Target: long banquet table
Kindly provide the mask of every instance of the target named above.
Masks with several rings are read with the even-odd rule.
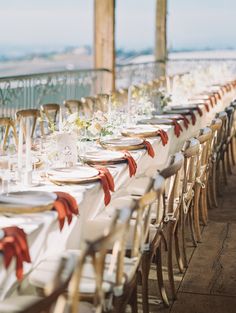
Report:
[[[168,134],[169,140],[167,145],[163,146],[159,137],[148,139],[152,144],[155,151],[155,156],[152,160],[145,150],[138,150],[131,153],[137,163],[137,172],[135,177],[130,178],[127,164],[112,165],[109,169],[114,179],[115,185],[115,191],[112,195],[111,203],[105,209],[103,198],[103,192],[100,183],[95,183],[83,185],[57,186],[45,181],[39,186],[31,188],[34,190],[55,191],[63,191],[72,194],[76,199],[79,206],[79,216],[74,218],[70,225],[66,224],[61,232],[59,230],[56,210],[42,213],[13,216],[0,216],[0,229],[5,226],[16,225],[22,227],[26,233],[32,262],[31,264],[24,264],[24,273],[27,274],[43,259],[48,256],[60,253],[66,249],[70,249],[79,248],[82,241],[86,225],[86,221],[96,219],[96,216],[104,210],[108,210],[112,207],[112,203],[119,197],[128,193],[131,186],[135,186],[143,177],[150,177],[155,175],[156,170],[164,167],[170,155],[180,150],[185,140],[190,137],[196,135],[200,128],[208,125],[214,117],[216,113],[224,109],[236,97],[236,93],[234,90],[225,94],[222,99],[208,113],[204,105],[200,106],[204,114],[201,118],[196,112],[197,121],[195,125],[189,125],[188,129],[184,129],[179,138],[175,137],[173,126],[161,126]],[[15,272],[15,265],[13,261],[8,270],[4,268],[0,254],[0,299],[3,299],[11,289],[16,281]]]

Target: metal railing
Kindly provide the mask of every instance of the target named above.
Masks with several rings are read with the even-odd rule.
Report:
[[[37,108],[43,103],[57,103],[61,104],[65,99],[79,99],[82,97],[93,95],[106,91],[106,81],[111,72],[106,69],[90,69],[88,70],[80,70],[53,72],[33,74],[0,78],[0,116],[14,116],[16,110],[26,108]],[[143,63],[134,63],[123,65],[117,65],[116,70],[116,88],[126,88],[132,84],[137,84],[154,79],[160,76],[160,70],[164,63],[158,62],[147,62]],[[167,63],[167,74],[170,75],[191,71],[197,67],[203,67],[214,63],[228,65],[236,74],[236,59],[226,59],[170,59]]]
[[[87,96],[101,92],[103,92],[104,84],[107,75],[111,75],[110,71],[106,69],[98,69],[96,70],[85,70],[65,71],[34,74],[24,75],[9,77],[4,77],[0,78],[0,116],[13,116],[18,109],[33,108],[37,108],[43,103],[57,103],[61,104],[65,99],[78,99],[82,97]]]

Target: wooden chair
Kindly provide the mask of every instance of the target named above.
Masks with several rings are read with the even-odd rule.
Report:
[[[225,109],[225,111],[227,114],[228,119],[227,135],[225,148],[226,160],[227,164],[226,165],[228,174],[232,175],[232,172],[233,160],[231,151],[233,150],[232,145],[232,140],[234,133],[234,116],[235,110],[233,106],[231,105]]]
[[[181,171],[183,170],[184,158],[182,153],[176,153],[170,157],[167,167],[160,171],[160,175],[164,177],[166,181],[165,194],[165,216],[164,221],[167,226],[167,234],[168,264],[168,274],[172,295],[175,300],[176,298],[176,291],[174,282],[173,265],[173,240],[175,244],[175,251],[177,262],[180,272],[184,271],[183,270],[183,264],[180,252],[178,233],[179,229],[179,222],[181,203],[182,194],[181,177]]]
[[[98,109],[105,112],[108,110],[108,104],[110,95],[108,94],[97,94],[96,97],[97,101],[96,102],[96,106],[99,107]]]
[[[216,170],[217,174],[215,175],[219,178],[216,179],[217,187],[217,195],[222,196],[225,184],[226,186],[227,184],[227,169],[226,164],[227,164],[225,151],[226,151],[227,132],[228,126],[228,121],[227,112],[223,111],[216,114],[216,118],[217,118],[221,119],[222,123],[222,127],[218,133],[216,143],[216,151],[217,155],[216,166]]]
[[[26,135],[26,125],[25,123],[27,118],[31,119],[32,123],[31,124],[31,137],[32,139],[35,135],[35,132],[37,124],[38,123],[40,127],[40,131],[42,136],[44,133],[43,128],[43,124],[41,118],[40,110],[36,109],[23,109],[25,110],[20,110],[16,112],[16,118],[19,123],[22,118],[24,122],[23,125],[23,132],[25,137]]]
[[[218,206],[217,199],[216,183],[217,179],[216,172],[218,148],[217,141],[222,125],[222,120],[218,118],[212,120],[210,127],[212,131],[211,152],[209,166],[209,171],[208,192],[208,201],[210,208],[216,207]]]
[[[60,312],[63,312],[62,308],[64,307],[64,294],[68,286],[73,274],[76,263],[75,257],[72,255],[60,258],[55,270],[55,274],[52,279],[50,279],[48,283],[44,289],[44,297],[26,294],[11,296],[0,302],[0,313],[38,313],[53,312],[58,313],[58,307],[62,307]],[[53,308],[55,304],[56,309]]]
[[[181,218],[181,224],[182,244],[183,258],[184,266],[187,267],[188,263],[186,249],[186,221],[188,217],[189,223],[193,245],[196,246],[196,242],[194,228],[193,214],[194,194],[194,190],[196,182],[196,178],[197,168],[198,168],[200,143],[196,138],[191,138],[186,141],[182,150],[184,157],[184,172],[182,192]]]
[[[210,127],[206,127],[201,129],[197,138],[200,143],[199,161],[196,173],[196,182],[194,190],[194,227],[196,235],[197,241],[200,242],[201,240],[200,217],[201,212],[201,218],[204,225],[208,224],[207,223],[208,217],[207,194],[208,190],[207,191],[208,184],[209,170],[209,166],[211,150],[212,131]]]
[[[113,308],[113,312],[120,312],[120,305],[122,304],[124,308],[128,302],[136,313],[137,306],[136,283],[136,272],[139,262],[138,254],[141,252],[137,247],[140,238],[134,235],[135,243],[130,257],[125,257],[125,243],[128,232],[132,210],[128,209],[124,209],[115,211],[112,219],[105,225],[103,225],[103,235],[98,236],[98,239],[88,242],[91,246],[89,255],[90,259],[86,261],[83,271],[77,274],[77,278],[73,280],[73,284],[69,289],[69,298],[73,299],[74,306],[76,307],[75,303],[79,296],[82,300],[91,301],[94,299],[102,305],[104,305],[104,301],[99,301],[98,296],[105,297],[109,309]],[[51,273],[55,272],[55,268],[58,261],[58,258],[51,257],[42,262],[31,274],[29,280],[32,285],[42,290],[46,284],[48,278]],[[78,256],[82,253],[78,250],[69,250],[68,252]],[[78,284],[78,277],[80,277],[80,284]]]
[[[231,152],[231,156],[233,165],[235,165],[236,163],[236,157],[235,153],[236,147],[236,100],[235,100],[229,105],[232,106],[234,109],[233,122],[232,137],[230,146]]]
[[[53,128],[55,128],[57,121],[57,117],[59,113],[60,109],[60,105],[55,103],[48,103],[50,104],[45,104],[41,105],[41,111],[42,117],[46,116],[46,120],[48,125],[48,129]]]
[[[18,144],[17,132],[16,131],[15,122],[12,118],[8,117],[1,117],[0,120],[0,127],[4,133],[3,138],[1,149],[4,150],[5,150],[9,139],[10,133],[11,130],[15,142],[16,148]]]
[[[63,103],[67,110],[69,114],[78,113],[82,112],[83,108],[83,102],[80,100],[72,99],[68,99],[69,100],[65,100]]]

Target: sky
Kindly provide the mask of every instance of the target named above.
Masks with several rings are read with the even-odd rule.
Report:
[[[36,46],[55,47],[92,45],[93,41],[93,0],[0,0],[0,27],[1,31],[0,40],[0,46],[2,50],[7,46]],[[194,49],[209,48],[236,48],[236,0],[169,0],[168,7],[168,47],[175,49],[183,49],[190,48]],[[117,48],[124,48],[128,50],[137,49],[153,48],[154,44],[155,14],[155,4],[156,0],[116,0],[116,44]]]

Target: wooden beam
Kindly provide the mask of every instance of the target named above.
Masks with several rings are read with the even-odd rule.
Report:
[[[167,0],[156,0],[156,19],[155,40],[155,60],[163,62],[160,66],[160,75],[165,75],[165,63],[167,59]]]
[[[115,89],[115,0],[94,0],[94,68],[105,68],[111,71],[111,75],[108,74],[105,83],[105,92],[109,92]]]

